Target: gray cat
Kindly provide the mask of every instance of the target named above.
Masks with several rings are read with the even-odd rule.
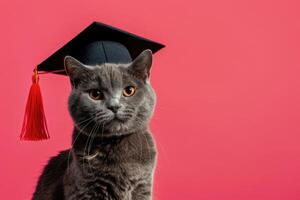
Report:
[[[151,200],[153,176],[156,163],[156,147],[148,127],[148,123],[152,115],[155,104],[155,94],[149,82],[149,78],[152,61],[152,54],[150,50],[144,50],[135,60],[128,64],[118,64],[106,63],[102,65],[92,66],[84,65],[74,58],[69,56],[65,57],[65,69],[70,78],[72,89],[69,99],[69,111],[74,122],[74,128],[72,140],[72,148],[61,152],[57,156],[50,159],[38,181],[36,189],[33,195],[33,200],[89,200],[93,199],[108,200]]]

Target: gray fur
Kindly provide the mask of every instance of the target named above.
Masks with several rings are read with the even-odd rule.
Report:
[[[152,60],[152,54],[150,50],[145,50],[130,64],[116,64],[108,63],[97,66],[86,66],[70,56],[65,57],[65,67],[72,86],[72,90],[69,99],[69,111],[74,122],[74,127],[72,143],[72,148],[61,153],[50,160],[39,180],[33,199],[44,200],[60,199],[65,200],[88,200],[92,199],[115,200],[151,200],[153,176],[156,162],[156,149],[154,141],[148,128],[148,123],[152,115],[155,104],[155,94],[149,82],[150,71]],[[100,100],[94,100],[89,95],[89,89],[100,89],[103,93],[104,98]],[[125,87],[133,85],[137,88],[135,95],[128,97],[122,96],[122,92]]]

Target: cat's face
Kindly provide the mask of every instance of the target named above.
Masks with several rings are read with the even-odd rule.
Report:
[[[72,90],[69,99],[69,111],[77,128],[82,131],[82,133],[95,136],[99,135],[103,136],[120,135],[131,133],[147,127],[148,122],[152,114],[155,103],[155,94],[149,82],[149,78],[152,59],[152,54],[150,50],[146,50],[139,55],[132,63],[126,64],[112,64],[108,63],[98,66],[88,66],[81,63],[72,57],[68,56],[65,59],[65,68],[72,84]]]

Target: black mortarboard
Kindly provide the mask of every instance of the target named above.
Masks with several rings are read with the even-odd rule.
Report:
[[[94,22],[61,48],[37,66],[38,71],[52,72],[55,73],[66,74],[65,72],[59,70],[64,70],[64,57],[67,55],[73,56],[84,64],[91,65],[106,63],[110,62],[113,63],[129,63],[140,54],[143,50],[150,49],[154,53],[164,47],[164,45],[119,29],[98,22]]]
[[[129,63],[134,59],[142,52],[147,49],[149,49],[154,53],[164,47],[164,45],[116,28],[99,22],[94,22],[86,28],[71,40],[36,67],[34,71],[33,82],[29,95],[26,107],[23,125],[21,133],[21,139],[30,140],[40,140],[49,138],[42,101],[40,90],[38,83],[38,74],[43,73],[53,73],[66,75],[64,68],[64,59],[67,55],[72,56],[87,65],[93,65],[107,63]]]

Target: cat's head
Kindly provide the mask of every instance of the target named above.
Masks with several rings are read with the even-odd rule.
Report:
[[[70,56],[65,57],[64,64],[72,86],[72,90],[69,99],[69,110],[75,125],[82,133],[90,135],[97,135],[101,134],[103,136],[122,135],[137,131],[146,128],[153,111],[155,103],[155,94],[150,84],[149,79],[152,62],[152,54],[150,50],[145,50],[134,60],[130,63],[126,64],[119,64],[107,63],[100,65],[92,66],[83,64],[74,58]]]

